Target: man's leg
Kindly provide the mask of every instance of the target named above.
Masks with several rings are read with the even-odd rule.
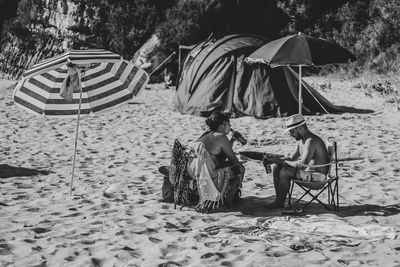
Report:
[[[274,203],[276,203],[276,198],[278,194],[279,182],[279,175],[282,168],[282,166],[277,164],[272,164],[271,167],[273,179],[274,186],[275,192],[275,199]]]
[[[271,166],[274,184],[276,196],[275,200],[272,204],[268,205],[268,207],[273,208],[283,208],[290,185],[290,180],[292,177],[293,179],[296,174],[296,169],[292,167],[288,166],[283,166],[275,164],[272,164]]]
[[[276,203],[277,207],[283,208],[290,186],[290,180],[294,178],[295,178],[296,172],[296,168],[290,167],[291,166],[286,166],[281,169],[281,170],[279,174],[279,184],[277,192]]]
[[[245,168],[243,164],[239,164],[240,172],[239,178],[240,184],[240,188],[241,188],[244,177],[245,172]]]

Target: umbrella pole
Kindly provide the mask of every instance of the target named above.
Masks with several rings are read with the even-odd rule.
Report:
[[[75,165],[76,153],[78,137],[79,128],[80,120],[81,105],[82,97],[82,88],[80,88],[79,108],[78,111],[78,118],[76,132],[74,148],[73,161],[71,174],[70,189],[69,195],[72,196],[73,184],[74,173]]]
[[[300,64],[299,69],[299,95],[298,99],[299,109],[299,114],[302,114],[302,86],[301,78],[302,76],[302,67]]]

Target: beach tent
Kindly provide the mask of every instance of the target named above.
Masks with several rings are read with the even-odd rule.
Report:
[[[264,64],[254,64],[250,65],[244,62],[245,58],[254,51],[269,41],[266,37],[242,34],[227,35],[219,39],[210,38],[195,45],[186,56],[181,64],[177,79],[176,92],[172,101],[172,108],[182,113],[200,116],[206,116],[217,109],[237,116],[253,116],[259,118],[265,118],[279,116],[287,116],[298,112],[298,77],[295,71],[289,67],[278,67],[272,69]],[[340,108],[332,104],[309,85],[303,81],[303,113],[307,114],[340,112]]]

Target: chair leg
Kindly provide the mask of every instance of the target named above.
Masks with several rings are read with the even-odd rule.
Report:
[[[335,190],[336,189],[332,188],[332,184],[330,181],[328,184],[328,204],[331,206],[335,206],[335,202],[336,198],[335,195]]]
[[[328,204],[331,205],[332,205],[331,199],[332,195],[332,188],[330,183],[329,182],[328,191]]]
[[[339,194],[338,179],[336,179],[329,183],[330,189],[331,187],[331,191],[330,198],[331,196],[331,201],[329,204],[333,207],[335,211],[339,211]],[[332,188],[333,186],[333,190]]]
[[[312,192],[311,194],[311,189],[305,187],[300,184],[296,184],[305,191],[304,192],[302,196],[296,200],[296,204],[297,203],[301,200],[307,195],[311,196],[312,199],[306,203],[303,207],[303,209],[305,209],[314,201],[316,201],[326,208],[328,210],[340,211],[339,210],[339,193],[338,180],[337,178],[335,179],[327,182],[323,188],[319,190],[317,194],[315,196]],[[327,205],[318,199],[318,197],[326,190],[327,190],[328,196],[328,200]],[[289,196],[289,206],[291,209],[291,201],[293,190],[293,189],[295,182],[292,181],[291,187],[288,194]]]
[[[300,187],[305,191],[301,197],[297,199],[296,203],[297,203],[305,197],[305,196],[310,194],[311,190],[311,189],[306,188],[300,185],[298,186]]]
[[[321,204],[323,206],[328,210],[332,210],[331,209],[318,199],[318,196],[323,193],[326,188],[326,186],[324,189],[318,192],[319,193],[314,196],[312,193],[309,192],[309,195],[313,197],[312,198],[303,208],[304,209],[310,205],[314,200]]]
[[[318,192],[319,193],[315,195],[311,193],[311,189],[306,188],[301,185],[298,185],[305,191],[306,191],[303,195],[299,200],[303,198],[305,195],[309,195],[313,198],[311,200],[306,203],[303,207],[303,210],[307,207],[314,201],[316,201],[326,208],[327,210],[331,210],[330,208],[318,199],[318,196],[322,194],[328,187],[328,184],[326,185]]]
[[[336,192],[336,210],[339,211],[339,190],[338,177],[335,182]]]
[[[291,180],[291,184],[290,189],[288,193],[288,203],[290,210],[292,206],[292,196],[293,188],[295,183],[292,181]]]

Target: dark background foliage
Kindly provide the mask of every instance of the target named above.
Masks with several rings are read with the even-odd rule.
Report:
[[[232,33],[250,33],[262,35],[274,39],[290,34],[301,32],[312,36],[326,38],[345,46],[357,56],[357,62],[349,65],[355,73],[370,70],[385,72],[399,69],[398,53],[400,49],[400,6],[397,0],[223,0],[71,0],[78,5],[75,16],[76,24],[70,28],[72,34],[72,47],[102,47],[121,54],[127,59],[131,59],[136,51],[155,33],[161,38],[160,51],[166,54],[176,52],[180,44],[193,45],[213,33],[217,36]],[[61,43],[63,35],[50,35],[46,29],[54,27],[39,19],[44,11],[43,0],[0,0],[0,21],[2,44],[7,43],[12,35],[22,41],[18,44],[26,50],[37,49],[38,45],[48,43],[51,38],[56,43]],[[62,1],[52,0],[54,7]]]

